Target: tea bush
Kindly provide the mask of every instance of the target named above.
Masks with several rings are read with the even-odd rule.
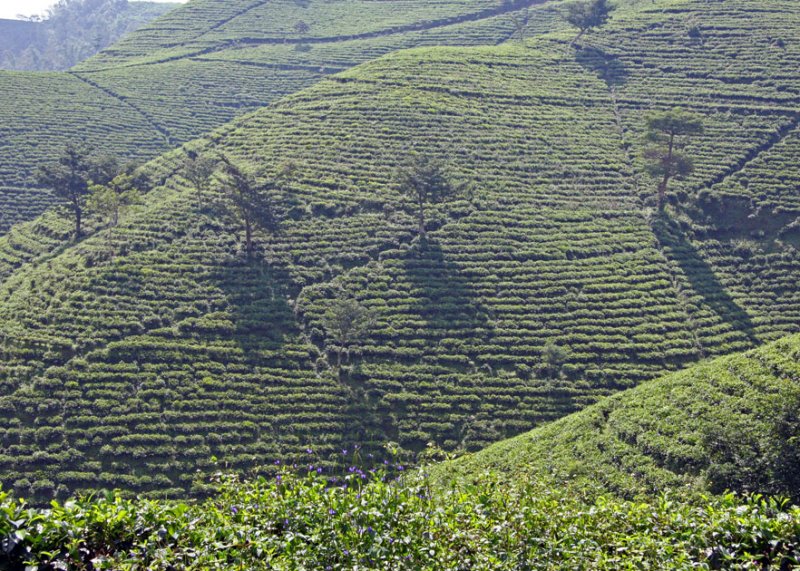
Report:
[[[487,472],[476,478],[477,484],[438,489],[421,472],[396,480],[387,480],[386,471],[365,472],[353,466],[344,478],[330,477],[311,469],[306,476],[291,469],[281,471],[275,478],[241,482],[234,477],[221,477],[216,493],[206,501],[191,503],[123,499],[119,494],[79,498],[38,511],[0,491],[0,551],[5,557],[4,569],[140,570],[285,569],[481,570],[556,569],[788,569],[800,564],[800,510],[777,499],[729,495],[688,503],[668,494],[647,503],[633,503],[605,497],[590,500],[527,476],[511,486]]]

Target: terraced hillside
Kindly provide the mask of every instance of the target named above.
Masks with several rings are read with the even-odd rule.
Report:
[[[0,93],[4,102],[0,114],[0,173],[0,234],[20,220],[29,220],[52,204],[49,194],[36,187],[30,174],[78,134],[91,145],[131,158],[151,157],[190,140],[246,112],[265,106],[281,97],[312,85],[325,77],[394,50],[425,45],[475,45],[500,43],[515,34],[516,27],[510,14],[525,6],[533,6],[527,33],[532,34],[563,25],[541,0],[522,0],[501,3],[494,0],[409,0],[402,3],[373,0],[313,1],[193,0],[70,71],[59,75],[22,75],[0,71]]]
[[[523,474],[547,474],[571,485],[588,486],[626,496],[654,496],[668,489],[720,493],[726,490],[778,494],[800,498],[800,448],[796,439],[800,426],[797,410],[800,403],[800,336],[792,336],[747,353],[718,359],[654,381],[607,399],[583,411],[477,453],[437,467],[437,478],[467,477],[491,468],[515,480]]]
[[[528,42],[469,48],[426,48],[398,52],[323,80],[159,159],[149,166],[158,187],[114,229],[101,229],[75,246],[66,243],[66,222],[56,213],[17,227],[0,241],[0,471],[3,483],[42,497],[73,489],[116,486],[176,495],[193,486],[196,468],[210,469],[211,456],[241,470],[281,459],[306,458],[306,446],[325,464],[357,441],[371,452],[388,439],[414,451],[433,440],[448,449],[473,449],[567,415],[609,394],[710,356],[735,352],[798,330],[800,257],[788,239],[794,219],[791,182],[779,189],[766,177],[770,157],[781,154],[796,121],[795,78],[781,71],[795,52],[745,49],[760,38],[745,17],[757,11],[762,25],[796,35],[798,8],[793,4],[734,0],[723,3],[674,0],[619,9],[609,27],[571,48],[572,33],[549,33]],[[188,149],[201,153],[221,152],[270,179],[289,161],[295,165],[295,179],[271,194],[284,219],[280,233],[257,232],[258,257],[244,257],[241,230],[223,206],[219,188],[199,199],[180,172]],[[675,189],[672,205],[660,216],[651,203],[656,183],[640,173],[642,113],[679,102],[703,114],[708,129],[688,150],[697,158],[697,174]],[[449,160],[454,178],[470,183],[458,199],[431,209],[428,243],[416,239],[412,204],[399,192],[392,173],[413,152]],[[338,372],[322,318],[335,297],[353,297],[376,314],[377,325]],[[712,48],[723,35],[737,51],[736,65],[760,80],[727,88],[720,75],[728,56]],[[770,225],[728,227],[734,208],[744,220],[768,218]],[[704,33],[704,46],[683,27],[689,17]],[[748,183],[735,192],[724,190],[746,172]],[[703,73],[680,71],[696,63]]]

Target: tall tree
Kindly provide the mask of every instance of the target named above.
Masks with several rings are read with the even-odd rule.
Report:
[[[357,343],[365,338],[374,327],[376,321],[373,313],[355,299],[344,297],[339,297],[332,302],[322,319],[322,324],[337,353],[337,368],[341,370],[342,360],[345,353],[349,355],[350,351]]]
[[[590,30],[604,25],[608,20],[611,12],[614,8],[608,4],[608,0],[584,0],[572,4],[568,6],[567,13],[565,17],[570,24],[579,29],[579,34],[572,40],[571,45],[575,45],[580,39],[585,34]]]
[[[526,37],[530,20],[529,8],[525,8],[519,12],[511,12],[510,18],[514,26],[515,30],[514,36],[518,42],[525,42]]]
[[[271,233],[277,232],[278,226],[278,218],[274,206],[266,192],[275,187],[273,183],[259,185],[255,177],[236,164],[226,156],[222,155],[220,161],[221,167],[225,177],[224,190],[234,208],[234,212],[244,226],[245,232],[245,250],[248,257],[252,255],[254,249],[253,234],[255,228],[259,226]]]
[[[457,188],[451,183],[449,174],[444,163],[435,159],[421,155],[415,155],[404,165],[397,170],[396,179],[401,191],[414,201],[417,209],[418,231],[420,238],[426,238],[426,205],[443,202],[452,197],[457,192]]]
[[[696,114],[680,108],[674,108],[667,111],[651,114],[647,119],[646,139],[650,142],[650,146],[645,149],[644,155],[647,161],[647,167],[650,174],[661,179],[659,183],[657,199],[659,210],[663,209],[669,183],[672,178],[684,178],[693,172],[694,164],[691,158],[685,154],[684,149],[690,137],[702,134],[704,130],[702,117]]]
[[[88,200],[86,205],[88,210],[95,212],[103,218],[108,220],[112,226],[116,226],[119,221],[120,214],[129,207],[141,201],[141,193],[135,185],[135,178],[131,172],[124,171],[105,184],[90,184]]]
[[[217,167],[217,160],[208,155],[199,155],[194,151],[189,151],[183,165],[184,176],[191,182],[194,187],[197,194],[198,204],[201,203],[204,192],[207,191],[212,177]]]
[[[82,222],[85,196],[89,193],[89,185],[94,182],[98,184],[107,184],[116,174],[113,160],[106,157],[98,158],[92,158],[87,147],[69,143],[62,154],[55,163],[40,167],[36,174],[38,183],[52,190],[56,196],[67,201],[73,213],[75,221],[75,239],[80,238],[82,234]]]

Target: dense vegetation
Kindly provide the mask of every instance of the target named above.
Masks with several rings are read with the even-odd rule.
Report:
[[[545,474],[630,497],[656,494],[665,489],[682,489],[682,493],[721,493],[729,489],[791,496],[800,502],[800,336],[794,336],[744,354],[720,358],[608,398],[575,414],[437,469],[444,480],[455,474],[468,479],[487,469],[496,470],[513,480],[523,473]]]
[[[763,4],[747,0],[714,3],[674,0],[666,12],[661,4],[621,3],[606,26],[587,32],[573,47],[574,29],[492,47],[419,49],[400,52],[335,75],[158,159],[146,167],[155,187],[114,226],[97,217],[87,220],[85,239],[74,244],[65,210],[16,227],[0,240],[0,479],[21,495],[44,499],[87,488],[114,487],[178,496],[195,487],[194,469],[209,470],[212,455],[239,471],[278,459],[299,458],[310,443],[326,464],[356,441],[375,454],[386,439],[417,452],[432,440],[448,450],[471,450],[564,416],[608,395],[705,357],[735,352],[798,331],[800,258],[790,239],[797,212],[792,184],[799,165],[791,157],[796,76],[780,72],[797,54],[789,39],[779,51],[750,50],[751,43],[796,36],[798,11],[795,3],[772,1],[756,25],[750,16]],[[646,174],[645,111],[680,107],[703,117],[704,129],[683,150],[695,160],[693,174],[670,184],[663,213],[656,211],[657,180]],[[276,229],[255,228],[248,248],[241,213],[232,208],[223,172],[198,191],[186,166],[191,156],[225,156],[253,178],[281,220]],[[415,152],[445,164],[456,195],[425,208],[426,241],[418,239],[418,210],[396,172]],[[346,345],[330,323],[334,302],[368,311],[370,326]],[[731,86],[719,62],[728,62],[748,83]],[[289,49],[260,35],[246,50]],[[331,42],[331,48],[403,35],[389,35]],[[140,57],[129,42],[108,57]],[[271,185],[287,164],[293,164],[291,181]],[[783,186],[765,181],[777,159]],[[702,29],[702,43],[684,26],[689,17]],[[451,26],[476,26],[501,21],[496,17]],[[200,56],[176,57],[170,61],[194,64]],[[727,224],[737,216],[753,225]]]
[[[0,38],[0,69],[50,71],[67,69],[85,60],[116,41],[177,6],[177,4],[120,0],[62,0],[55,2],[45,18],[27,22],[0,21],[0,32],[5,32]]]
[[[404,3],[356,0],[329,2],[192,0],[67,73],[48,76],[0,72],[0,93],[4,93],[0,137],[9,143],[0,147],[0,233],[19,221],[32,219],[53,203],[49,193],[37,187],[31,175],[35,165],[54,159],[67,141],[79,131],[84,143],[130,159],[157,156],[159,152],[198,136],[236,117],[311,85],[332,74],[395,50],[423,45],[475,45],[500,43],[516,32],[510,13],[521,5],[536,4],[526,28],[530,34],[560,26],[554,12],[537,0],[506,2],[463,0],[448,1],[412,0]]]
[[[300,569],[414,571],[573,569],[613,570],[628,569],[742,569],[784,570],[800,564],[800,511],[775,500],[726,496],[690,504],[668,494],[646,503],[632,503],[602,497],[591,500],[525,476],[512,486],[485,473],[477,484],[438,489],[423,475],[416,474],[395,482],[385,482],[385,472],[367,473],[354,466],[344,478],[331,478],[312,469],[310,476],[298,476],[294,470],[282,470],[276,477],[243,484],[232,478],[221,478],[220,490],[209,500],[196,504],[126,500],[115,494],[67,502],[38,512],[0,492],[0,554],[5,553],[7,570],[97,569],[132,570],[295,570]]]

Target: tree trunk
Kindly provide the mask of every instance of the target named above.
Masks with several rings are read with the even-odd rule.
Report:
[[[419,235],[421,239],[426,239],[426,227],[424,207],[424,203],[421,199],[418,204],[418,213]]]
[[[73,206],[75,214],[75,236],[76,240],[80,238],[82,234],[82,210],[78,201],[73,201]]]
[[[245,220],[245,248],[247,256],[251,256],[253,250],[252,229],[252,224],[248,217]]]
[[[664,176],[658,188],[658,206],[659,210],[663,210],[666,200],[666,194],[670,178],[672,175],[672,162],[673,158],[675,133],[670,133],[670,137],[667,157],[665,163]]]
[[[570,45],[570,47],[574,47],[579,40],[583,37],[588,30],[589,29],[582,29],[578,34],[572,41]]]

